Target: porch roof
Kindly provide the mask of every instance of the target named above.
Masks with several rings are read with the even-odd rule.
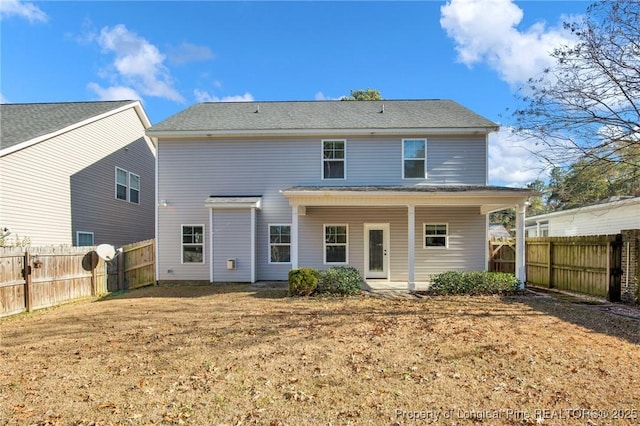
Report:
[[[291,206],[307,207],[314,206],[403,206],[409,205],[418,206],[479,206],[481,215],[501,210],[525,203],[530,196],[540,195],[536,190],[496,186],[470,185],[431,185],[419,184],[410,186],[404,185],[373,185],[351,186],[297,186],[286,189],[280,192],[289,200]]]
[[[261,208],[262,196],[259,195],[255,196],[217,196],[213,195],[204,200],[204,204],[206,208],[223,209],[254,208],[259,209]]]

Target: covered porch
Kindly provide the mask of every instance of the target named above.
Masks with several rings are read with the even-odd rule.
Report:
[[[362,214],[362,219],[357,224],[358,245],[354,250],[359,256],[357,265],[363,269],[363,277],[371,288],[405,289],[411,291],[426,289],[428,280],[424,272],[425,259],[441,257],[445,250],[449,249],[449,233],[460,241],[465,241],[465,235],[473,232],[473,247],[447,251],[447,260],[457,257],[453,267],[446,261],[441,264],[444,270],[459,269],[472,249],[475,264],[480,269],[486,269],[488,256],[488,213],[512,207],[516,207],[516,277],[525,282],[524,251],[524,224],[526,204],[529,197],[537,194],[534,190],[489,186],[451,185],[415,185],[411,186],[300,186],[280,191],[288,200],[292,209],[291,230],[291,269],[307,266],[303,260],[308,242],[301,237],[301,230],[315,214],[331,217],[328,212],[348,209]],[[384,269],[389,267],[388,243],[390,224],[379,214],[372,219],[368,219],[366,213],[370,211],[379,212],[383,209],[393,209],[397,221],[391,224],[392,236],[396,235],[393,256],[395,268],[402,267],[402,273],[391,274]],[[448,230],[446,214],[464,211],[468,219],[458,217],[457,229]],[[429,220],[434,211],[438,211],[439,219],[434,221]],[[361,253],[357,252],[360,245],[365,245]],[[472,227],[464,222],[473,222]]]

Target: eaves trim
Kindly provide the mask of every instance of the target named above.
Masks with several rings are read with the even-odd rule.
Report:
[[[277,129],[233,130],[192,130],[182,131],[178,130],[168,131],[147,131],[147,136],[158,138],[188,138],[211,137],[232,137],[255,136],[315,136],[332,135],[355,136],[384,135],[417,135],[470,134],[481,134],[485,135],[498,130],[498,127],[475,127],[471,128],[382,128],[360,129]]]
[[[151,124],[139,101],[135,101],[98,115],[89,118],[53,132],[25,141],[4,149],[0,150],[0,157],[2,157],[21,150],[32,146],[44,141],[74,130],[131,108],[134,108],[145,129],[151,128]]]

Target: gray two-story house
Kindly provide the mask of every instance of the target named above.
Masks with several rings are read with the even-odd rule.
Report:
[[[0,104],[0,228],[8,245],[30,242],[31,246],[63,245],[76,246],[90,246],[107,243],[119,246],[154,237],[155,187],[155,146],[144,133],[151,125],[142,105],[138,100],[114,101],[4,104]]]
[[[487,245],[488,213],[518,205],[519,238],[524,236],[524,205],[532,191],[487,185],[487,134],[497,130],[496,124],[450,100],[387,100],[383,101],[320,101],[228,103],[202,103],[191,107],[150,128],[147,133],[157,144],[157,276],[159,281],[253,282],[259,280],[286,280],[289,269],[303,267],[325,269],[337,264],[357,267],[365,279],[408,283],[410,289],[418,282],[428,282],[431,275],[449,270],[485,270],[487,266]],[[523,258],[520,252],[518,273],[523,274]]]

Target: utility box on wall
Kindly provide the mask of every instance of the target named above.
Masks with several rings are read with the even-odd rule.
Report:
[[[227,269],[230,270],[235,270],[236,268],[236,259],[234,258],[228,258],[227,261]]]

